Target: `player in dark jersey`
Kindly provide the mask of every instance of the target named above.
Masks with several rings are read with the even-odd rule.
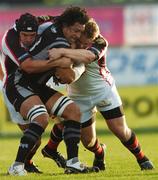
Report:
[[[1,78],[1,80],[3,79],[5,84],[6,78],[7,80],[7,75],[10,75],[15,68],[18,67],[18,61],[14,55],[14,52],[19,56],[27,53],[28,50],[35,41],[37,36],[37,33],[38,23],[35,17],[28,13],[21,15],[19,19],[17,19],[12,29],[11,29],[6,33],[8,33],[5,45],[4,43],[2,44],[3,48],[3,50],[7,55],[7,53],[10,55],[6,56],[4,54],[4,60],[2,63],[5,71],[7,67],[7,72],[4,72],[4,74]],[[8,100],[5,93],[5,88],[2,89],[2,90],[4,97],[5,102],[10,113],[13,122],[15,122],[23,132],[28,128],[29,122],[25,120],[16,112],[14,108]],[[32,160],[31,160],[41,143],[40,138],[39,140],[34,147],[30,152],[25,161],[25,168],[28,172],[41,173],[41,172],[34,164]],[[27,22],[27,24],[23,24],[23,22]],[[28,24],[30,29],[27,29]],[[8,46],[3,46],[6,45]]]
[[[12,41],[10,42],[8,37],[12,36],[14,30],[9,30],[4,37],[2,42],[3,52],[6,58],[5,61],[5,65],[8,77],[5,84],[6,92],[8,98],[15,108],[25,119],[30,121],[29,127],[25,132],[21,140],[19,148],[15,162],[13,163],[8,172],[12,175],[25,175],[24,163],[29,152],[40,138],[48,124],[49,116],[59,116],[64,118],[64,130],[63,135],[67,151],[67,159],[65,173],[86,173],[95,169],[82,166],[78,159],[78,144],[80,140],[80,111],[78,106],[71,100],[55,90],[48,87],[45,84],[48,78],[53,75],[54,71],[53,67],[56,67],[52,61],[48,59],[48,54],[47,50],[53,47],[60,47],[61,40],[64,45],[63,47],[69,47],[69,43],[67,39],[71,42],[76,41],[79,37],[89,19],[85,10],[78,7],[69,7],[57,19],[56,24],[44,32],[41,37],[39,37],[31,48],[29,52],[24,51],[24,44]],[[29,33],[33,31],[37,32],[37,26],[32,26],[26,23],[26,27],[23,29],[17,22],[16,27],[19,32],[20,37],[22,32],[27,31]],[[19,36],[17,34],[16,39],[17,40]],[[18,45],[19,49],[16,49]]]
[[[52,24],[54,17],[50,16],[37,16],[38,26],[39,24],[37,33],[33,31],[30,35],[28,32],[29,31],[24,31],[20,36],[21,40],[17,42],[21,42],[24,46],[24,50],[27,52],[28,51],[30,46],[35,42],[35,39],[37,39],[39,34],[40,34],[48,27]],[[2,82],[4,77],[1,67],[0,68],[1,71],[0,76],[0,87],[2,87],[2,90],[4,101],[8,109],[12,122],[16,123],[22,131],[23,133],[28,127],[30,122],[23,118],[20,114],[21,113],[16,112],[14,107],[9,101],[6,95],[5,89]],[[41,172],[37,166],[33,163],[32,158],[36,152],[41,143],[40,140],[38,142],[31,151],[25,162],[25,170],[26,168],[27,172],[36,173],[41,173]],[[21,15],[21,17],[20,18],[16,20],[16,24],[19,20],[19,24],[21,24],[21,27],[26,27],[25,23],[21,23],[27,19],[31,22],[31,18],[32,19],[36,21],[35,17],[28,13],[25,14]],[[62,167],[63,165],[65,168],[65,160],[63,156],[59,153],[58,152],[54,152],[54,159],[58,166]],[[16,34],[17,36],[18,34],[18,32],[16,30],[16,26],[14,25],[13,31],[15,36],[9,40],[17,41],[15,39]],[[16,51],[20,51],[20,47],[16,49],[18,50]],[[5,68],[6,67],[2,68],[5,69]],[[15,28],[15,32],[14,30]],[[33,38],[32,36],[33,34]]]

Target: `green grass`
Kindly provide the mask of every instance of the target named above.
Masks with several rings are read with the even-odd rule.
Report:
[[[106,126],[104,129],[104,122],[100,119],[98,119],[97,127],[97,132],[101,142],[106,143],[107,147],[107,155],[106,157],[107,167],[106,171],[97,174],[95,173],[86,175],[64,175],[63,170],[58,168],[54,162],[47,158],[43,158],[40,152],[41,148],[47,143],[48,137],[48,130],[50,130],[50,126],[49,126],[45,136],[43,137],[41,146],[34,158],[34,160],[42,170],[45,174],[39,175],[30,174],[26,177],[23,177],[23,179],[57,179],[59,180],[64,178],[67,179],[71,178],[72,179],[113,179],[111,180],[118,179],[145,180],[154,179],[158,179],[158,158],[157,154],[158,150],[157,141],[157,133],[152,133],[152,128],[150,133],[136,131],[141,144],[145,152],[151,159],[155,165],[155,170],[146,172],[141,172],[136,162],[134,157],[124,148],[117,138],[112,135],[107,129]],[[0,161],[0,179],[4,179],[8,180],[13,179],[19,179],[22,177],[11,177],[6,174],[8,168],[15,158],[16,153],[19,142],[20,134],[9,133],[11,134],[8,136],[1,136],[0,142],[1,146],[0,148],[1,152]],[[81,161],[85,162],[89,165],[91,165],[93,160],[93,155],[81,146],[79,154]],[[64,144],[62,143],[59,148],[62,153],[65,154]],[[10,123],[9,126],[13,126]]]
[[[151,171],[140,171],[139,167],[134,157],[120,142],[115,136],[110,133],[104,121],[100,115],[97,116],[97,133],[100,141],[107,145],[107,153],[106,160],[107,166],[106,170],[102,172],[89,174],[71,175],[65,175],[63,169],[58,168],[54,162],[47,158],[43,158],[40,152],[42,147],[47,143],[52,123],[51,122],[42,139],[42,144],[34,158],[34,161],[44,173],[40,175],[30,174],[26,177],[14,177],[6,175],[7,170],[15,158],[21,134],[16,125],[8,122],[3,124],[3,132],[0,136],[0,179],[9,180],[25,179],[34,180],[34,179],[41,180],[57,179],[58,180],[65,179],[85,180],[89,179],[108,180],[157,180],[158,178],[158,125],[157,120],[158,116],[157,111],[153,111],[152,115],[145,117],[139,117],[134,114],[131,109],[126,109],[127,121],[129,125],[136,133],[139,139],[141,145],[146,155],[151,159],[155,166],[155,169]],[[84,149],[81,144],[79,154],[80,160],[84,162],[89,165],[92,165],[93,159],[93,154]],[[121,90],[121,94],[129,96],[132,99],[130,95],[133,91],[132,87],[131,89],[127,89]],[[59,148],[60,151],[66,156],[65,148],[64,144],[62,143]],[[134,97],[140,94],[139,93],[138,90]],[[156,95],[157,90],[154,94]],[[153,96],[154,90],[152,94]]]

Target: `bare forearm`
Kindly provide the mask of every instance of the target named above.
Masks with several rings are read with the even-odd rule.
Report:
[[[23,62],[20,66],[21,69],[26,72],[30,74],[35,73],[39,73],[44,72],[53,68],[54,67],[56,67],[56,64],[51,63],[51,61],[47,60],[27,60]]]
[[[71,59],[73,59],[71,60],[75,63],[84,63],[86,64],[92,62],[96,58],[95,54],[88,50],[84,49],[75,49],[59,48],[54,48],[50,50],[49,53],[49,57],[53,60],[55,60],[60,57],[67,57]]]
[[[67,57],[71,58],[74,63],[84,63],[86,64],[91,62],[94,61],[96,57],[95,54],[88,50],[84,49],[64,49],[63,47],[62,54],[62,55]]]

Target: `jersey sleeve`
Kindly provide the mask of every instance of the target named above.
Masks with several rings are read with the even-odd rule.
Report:
[[[41,59],[43,60],[48,59],[48,50],[54,48],[70,48],[70,45],[61,32],[53,25],[52,25],[46,29],[39,37],[39,38],[31,48],[30,47],[29,53],[32,55],[33,59]]]
[[[25,48],[20,45],[20,43],[18,35],[12,30],[11,30],[7,32],[4,36],[2,40],[2,49],[3,53],[7,56],[13,61],[17,64],[19,64],[23,61],[29,57],[30,57],[30,55],[25,49]]]
[[[96,39],[92,45],[92,46],[87,49],[94,53],[96,57],[95,60],[97,60],[103,57],[106,53],[108,45],[108,42],[101,36],[100,36],[97,38]]]

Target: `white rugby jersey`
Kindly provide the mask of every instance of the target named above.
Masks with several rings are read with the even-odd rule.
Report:
[[[86,69],[85,71],[79,79],[73,83],[67,86],[68,95],[71,96],[80,96],[91,95],[95,94],[100,91],[101,91],[104,86],[105,89],[105,86],[112,86],[113,82],[113,78],[111,74],[106,65],[106,57],[107,47],[108,45],[106,41],[106,45],[104,48],[99,46],[96,46],[96,44],[92,45],[92,47],[88,49],[90,50],[96,54],[99,57],[98,60],[96,60],[86,65]]]

